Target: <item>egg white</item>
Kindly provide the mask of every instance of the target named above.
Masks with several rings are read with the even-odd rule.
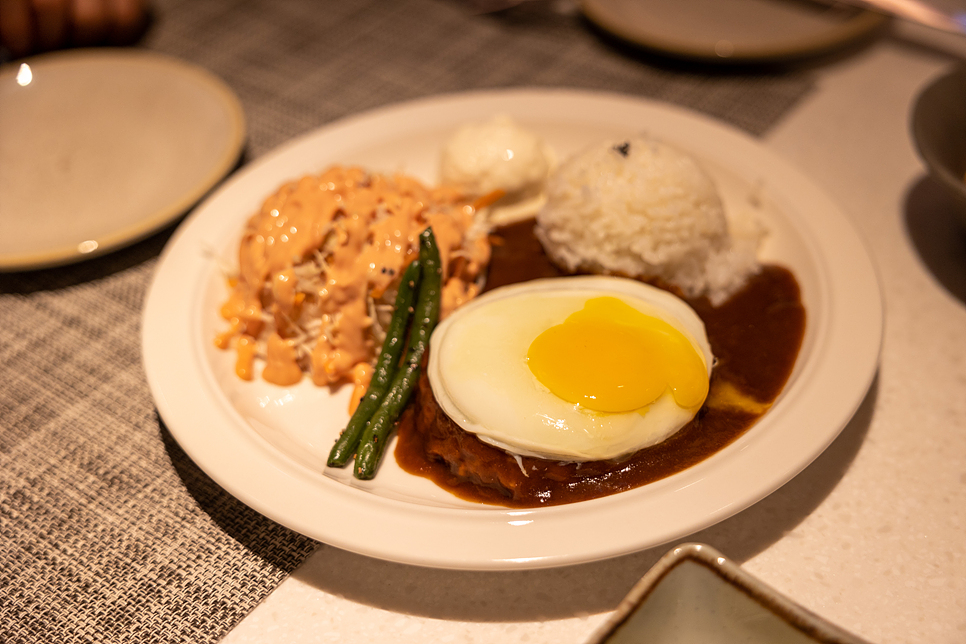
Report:
[[[428,375],[432,390],[443,411],[463,429],[476,435],[482,440],[514,454],[564,461],[612,460],[667,439],[691,420],[697,410],[678,407],[669,391],[644,409],[620,413],[595,412],[559,398],[536,379],[525,362],[528,349],[535,338],[548,328],[563,322],[569,315],[583,308],[588,299],[601,296],[614,296],[643,313],[665,320],[689,339],[703,360],[710,376],[713,358],[702,320],[684,301],[669,293],[634,280],[599,275],[536,280],[497,289],[478,297],[454,312],[437,327],[431,339]]]

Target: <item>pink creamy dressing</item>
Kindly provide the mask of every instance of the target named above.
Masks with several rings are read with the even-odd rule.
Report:
[[[335,166],[322,173],[285,184],[265,201],[258,213],[249,219],[238,252],[239,277],[230,281],[231,292],[220,311],[231,327],[216,338],[218,348],[236,348],[236,374],[243,379],[253,379],[256,354],[266,358],[262,378],[278,385],[296,384],[307,371],[317,386],[349,380],[363,391],[368,384],[379,343],[374,336],[370,296],[375,301],[394,292],[398,278],[418,253],[418,235],[431,224],[440,252],[443,268],[442,316],[478,293],[477,279],[489,260],[490,248],[485,232],[473,228],[475,210],[457,190],[448,187],[428,188],[412,177],[369,174],[360,168]]]

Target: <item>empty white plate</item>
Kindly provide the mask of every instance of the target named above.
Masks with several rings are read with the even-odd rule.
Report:
[[[21,270],[65,264],[113,250],[143,238],[179,217],[233,168],[245,139],[244,116],[238,99],[222,81],[205,70],[176,59],[141,50],[93,49],[48,54],[0,67],[0,270]]]

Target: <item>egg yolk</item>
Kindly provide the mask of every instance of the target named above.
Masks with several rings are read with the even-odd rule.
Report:
[[[689,340],[679,331],[663,320],[643,313],[617,298],[605,296],[587,300],[583,309],[572,314],[562,323],[543,331],[530,345],[527,355],[527,364],[534,376],[553,393],[564,400],[599,412],[625,412],[643,408],[655,401],[669,389],[678,406],[688,409],[699,407],[708,395],[709,380],[704,360]]]

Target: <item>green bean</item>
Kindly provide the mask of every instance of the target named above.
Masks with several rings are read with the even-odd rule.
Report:
[[[421,265],[418,259],[409,264],[400,281],[395,301],[395,308],[373,375],[366,393],[330,452],[327,463],[331,467],[344,467],[355,452],[366,425],[384,398],[398,367],[406,332],[413,309],[416,287],[421,275]]]
[[[363,432],[355,459],[354,476],[359,479],[366,480],[373,478],[384,453],[389,436],[399,416],[402,412],[418,380],[423,357],[428,347],[429,339],[438,319],[442,284],[442,268],[437,245],[431,227],[427,228],[420,236],[420,260],[424,266],[405,361],[393,379],[392,386]]]

